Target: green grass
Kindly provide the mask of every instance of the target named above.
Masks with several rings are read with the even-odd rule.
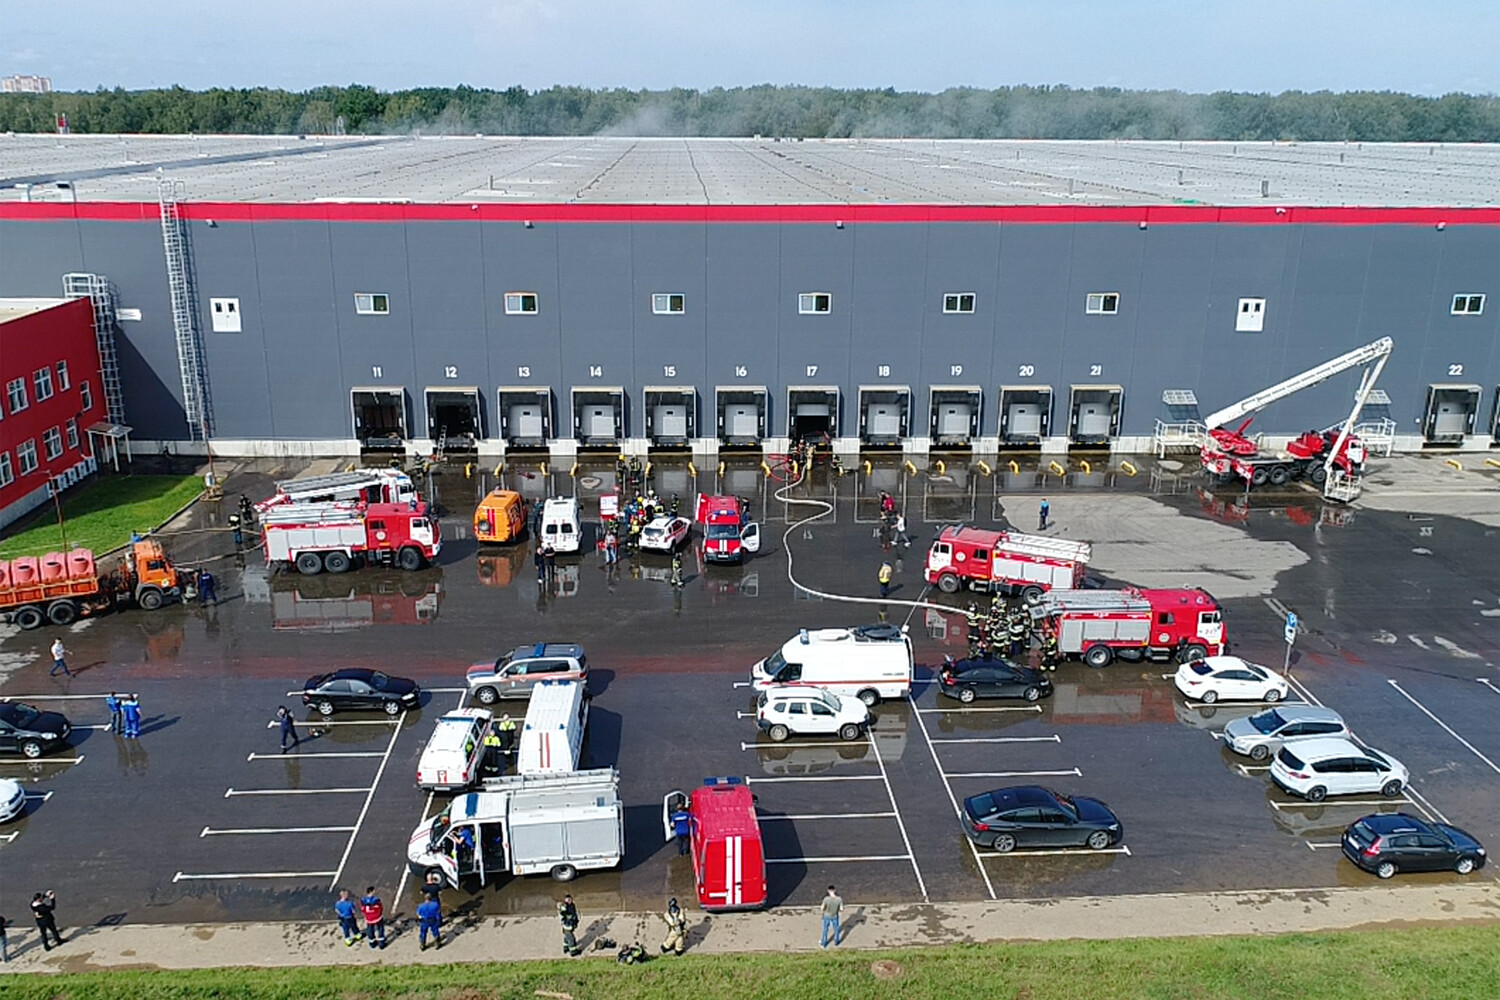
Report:
[[[99,553],[128,542],[132,531],[145,532],[157,526],[201,492],[202,480],[195,476],[125,475],[100,477],[62,495],[64,517],[68,546],[64,545],[54,506],[50,501],[27,520],[25,527],[0,541],[0,559],[39,555],[79,545]]]
[[[269,970],[224,969],[186,972],[136,971],[3,977],[0,992],[7,1000],[90,1000],[94,998],[235,998],[239,1000],[420,1000],[496,1000],[533,997],[538,990],[569,994],[577,1000],[885,1000],[1343,1000],[1490,1000],[1500,994],[1500,924],[1271,936],[1054,942],[1010,945],[972,945],[876,952],[702,956],[654,960],[643,967],[626,967],[601,959],[451,966],[315,967]],[[896,963],[900,970],[891,978],[877,978],[872,967],[880,959]],[[87,937],[79,934],[67,947],[87,951]],[[506,948],[502,933],[470,931],[492,935],[497,952]]]

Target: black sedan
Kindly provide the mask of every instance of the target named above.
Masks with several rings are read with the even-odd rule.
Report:
[[[1083,846],[1096,850],[1102,850],[1118,842],[1123,834],[1121,823],[1106,804],[1093,798],[1064,795],[1040,786],[1021,786],[1000,789],[967,798],[964,802],[965,832],[976,843],[1002,853],[1020,848],[1050,848]]]
[[[1021,698],[1031,703],[1052,693],[1052,683],[1040,670],[1001,659],[970,659],[954,661],[950,659],[945,664],[939,676],[940,692],[965,703],[973,702],[977,698]]]
[[[73,727],[61,713],[40,710],[28,703],[0,703],[0,753],[19,753],[28,758],[34,759],[65,743]]]
[[[1346,829],[1342,839],[1342,852],[1355,865],[1384,879],[1390,878],[1400,871],[1451,871],[1468,874],[1486,863],[1486,850],[1476,838],[1459,828],[1443,823],[1429,822],[1407,814],[1371,814],[1357,820]]]
[[[329,716],[338,710],[379,708],[391,717],[418,706],[420,691],[416,683],[408,679],[391,676],[379,671],[361,668],[349,668],[308,678],[301,696],[304,704],[314,706],[323,716]]]

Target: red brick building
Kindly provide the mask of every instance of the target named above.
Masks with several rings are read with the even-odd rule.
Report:
[[[69,487],[94,471],[97,465],[87,429],[107,417],[90,299],[0,299],[0,527],[7,524],[50,499],[49,484],[55,480],[59,488]]]

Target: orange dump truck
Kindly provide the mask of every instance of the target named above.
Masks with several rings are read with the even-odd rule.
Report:
[[[80,618],[124,604],[134,604],[151,611],[182,595],[182,573],[169,560],[158,542],[148,540],[133,543],[120,569],[103,573],[91,551],[84,549],[0,561],[0,618],[25,630],[37,629],[46,623],[65,626]]]

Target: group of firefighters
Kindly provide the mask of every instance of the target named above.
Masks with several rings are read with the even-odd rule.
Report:
[[[1029,653],[1034,636],[1040,640],[1042,653],[1040,665],[1043,670],[1055,671],[1061,660],[1056,633],[1050,628],[1033,629],[1031,615],[1022,601],[1007,604],[1000,594],[993,594],[987,614],[971,601],[966,614],[969,659],[1003,656],[1013,660]]]
[[[680,498],[675,494],[668,505],[654,491],[649,489],[644,492],[636,491],[634,497],[624,502],[615,517],[603,519],[604,543],[609,548],[611,535],[616,547],[623,546],[629,554],[638,551],[641,531],[655,518],[668,515],[675,517],[680,514]]]

